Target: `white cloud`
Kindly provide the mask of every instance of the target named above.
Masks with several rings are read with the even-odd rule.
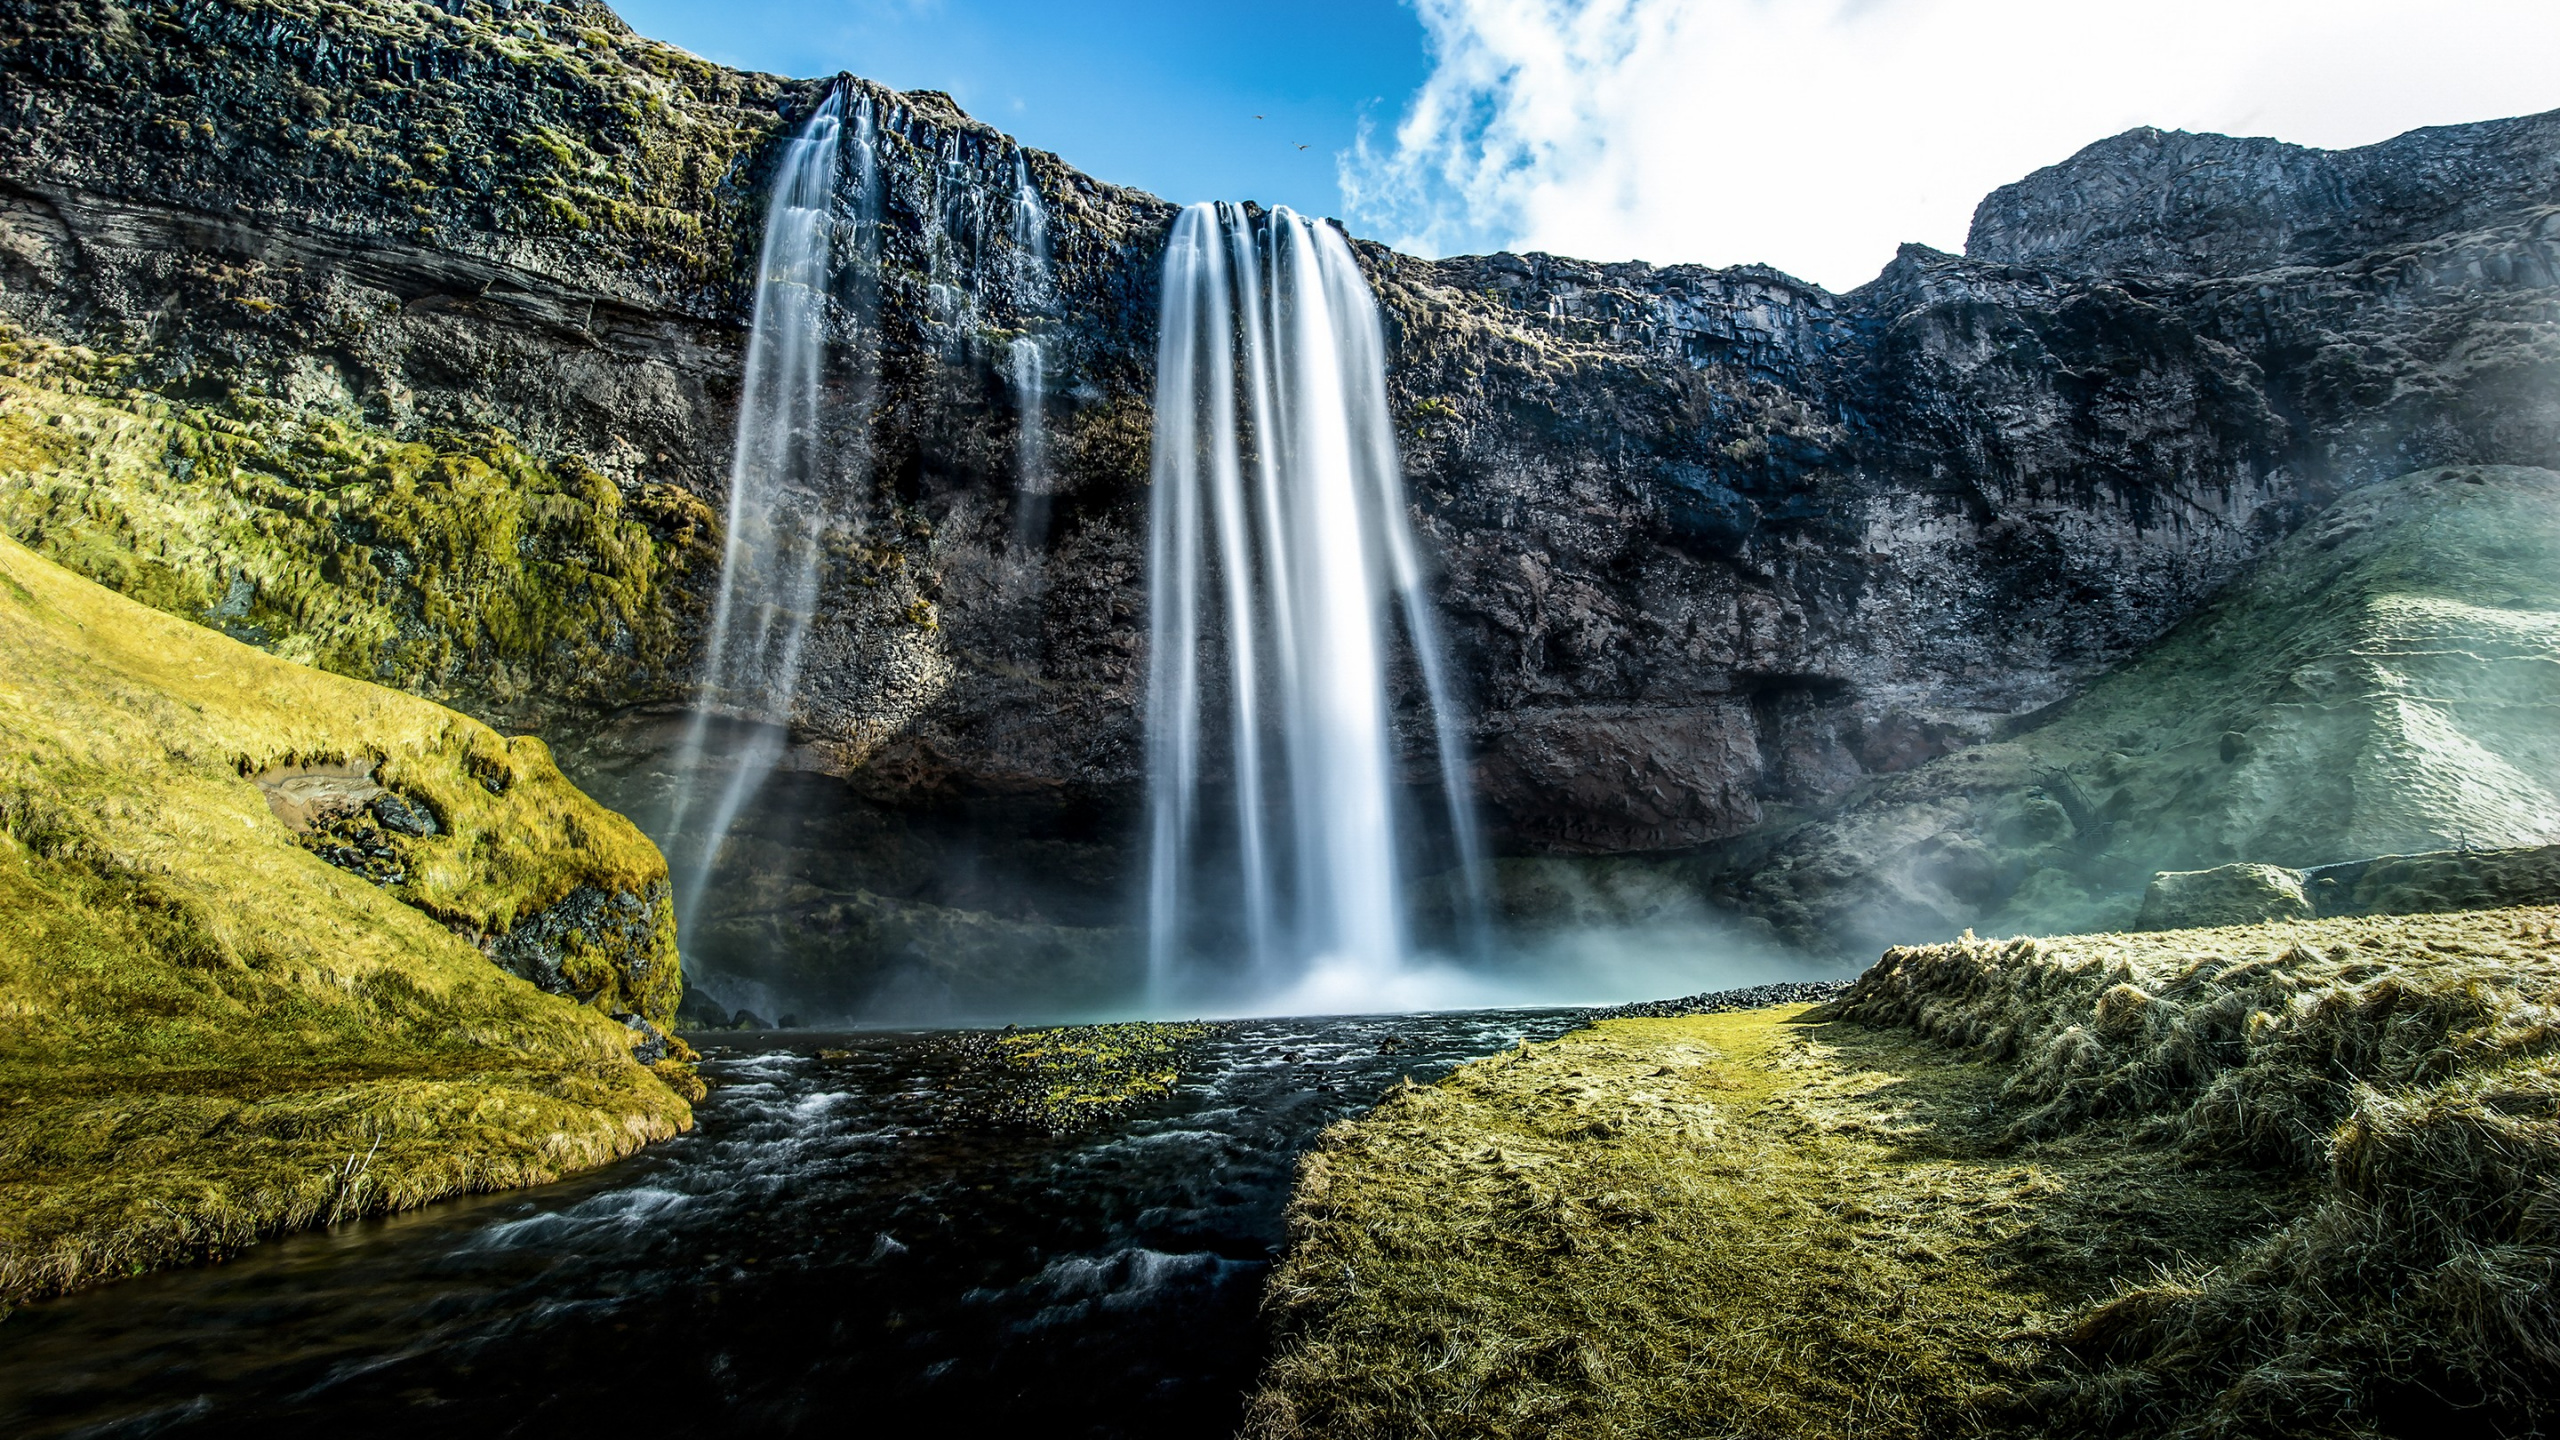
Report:
[[[1389,137],[1370,133],[1339,161],[1348,219],[1403,247],[1434,255],[1503,247],[1609,259],[1769,264],[1838,289],[1870,280],[1904,240],[1960,251],[1974,204],[1990,190],[2134,125],[2261,135],[2330,148],[2372,143],[2408,129],[2560,107],[2560,4],[2544,0],[1952,0],[1413,0],[1433,42],[1434,70]]]

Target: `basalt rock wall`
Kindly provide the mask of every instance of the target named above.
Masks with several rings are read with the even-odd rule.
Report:
[[[2492,122],[2422,129],[2360,149],[2333,153],[2269,139],[2135,129],[2088,146],[2068,161],[1997,190],[1977,207],[1966,249],[1977,258],[2091,275],[2138,274],[2192,278],[2341,265],[2379,251],[2465,231],[2496,228],[2560,195],[2560,112]]]
[[[2432,464],[2560,461],[2560,225],[2551,117],[2429,132],[2353,153],[2133,131],[1986,200],[1969,257],[1909,247],[1871,284],[1838,296],[1769,269],[1597,265],[1532,254],[1426,261],[1361,247],[1386,315],[1408,481],[1472,711],[1487,815],[1509,849],[1603,854],[1714,843],[1820,807],[2063,699],[2155,637],[2341,490]],[[98,385],[205,406],[255,431],[326,416],[394,438],[497,428],[536,454],[578,461],[626,492],[721,503],[763,176],[779,135],[830,83],[731,72],[638,37],[590,3],[0,3],[0,307],[25,333],[127,357]],[[794,767],[870,807],[853,844],[836,800],[810,845],[864,858],[827,893],[1099,927],[1125,894],[1144,643],[1143,525],[1156,266],[1172,207],[1026,151],[931,93],[900,95],[847,77],[878,125],[878,233],[836,316],[837,531],[795,729]],[[602,794],[647,813],[712,571],[698,560],[649,571],[670,636],[663,658],[554,704],[540,682],[446,699],[550,734]],[[1047,355],[1045,491],[1026,518],[1007,349],[1030,335]],[[1072,879],[1069,898],[983,880],[946,895],[951,847]],[[1017,163],[1046,211],[1044,255],[1020,244]],[[795,890],[754,900],[753,929],[817,901]],[[650,542],[674,555],[696,541],[653,519]]]

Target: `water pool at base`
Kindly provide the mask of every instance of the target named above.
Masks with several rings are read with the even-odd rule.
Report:
[[[1208,1437],[1231,1433],[1264,1350],[1257,1308],[1297,1159],[1326,1124],[1366,1108],[1404,1077],[1435,1079],[1461,1060],[1569,1029],[1580,1011],[1502,1011],[1442,1015],[1241,1021],[1200,1049],[1175,1096],[1102,1129],[1059,1138],[947,1122],[961,1077],[921,1034],[778,1032],[708,1039],[698,1130],[589,1177],[286,1238],[218,1264],[144,1278],[25,1308],[0,1323],[0,1433],[16,1436],[147,1435],[631,1435],[689,1428],[711,1435],[860,1435],[915,1423],[951,1435]]]

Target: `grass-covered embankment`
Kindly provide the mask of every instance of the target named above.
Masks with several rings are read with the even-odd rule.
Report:
[[[1302,1170],[1290,1253],[1268,1293],[1279,1342],[1249,1426],[1256,1435],[2384,1435],[2455,1423],[2525,1434],[2560,1411],[2560,1023],[2559,910],[2527,910],[1896,949],[1834,1005],[1606,1024],[1475,1064],[1335,1129]]]
[[[634,1060],[635,1033],[605,1011],[669,1019],[680,991],[662,858],[639,831],[570,787],[537,740],[510,740],[431,702],[284,662],[124,599],[0,538],[0,1302],[233,1248],[282,1228],[415,1204],[447,1194],[538,1182],[615,1158],[691,1123],[672,1082]],[[385,836],[399,880],[387,885],[327,862],[294,833],[256,776],[352,769],[434,821],[432,834]],[[540,956],[572,994],[545,994],[492,959]],[[637,923],[581,930],[561,917],[627,912]]]

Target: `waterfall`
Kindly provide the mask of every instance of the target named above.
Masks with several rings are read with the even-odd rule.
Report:
[[[1009,380],[1018,407],[1015,539],[1019,547],[1036,546],[1046,535],[1049,499],[1045,436],[1046,358],[1039,338],[1026,334],[1012,340],[1009,350]],[[1048,211],[1029,169],[1026,153],[1017,146],[1013,151],[1008,237],[1011,241],[1017,300],[1026,313],[1039,309],[1050,299]]]
[[[1444,858],[1461,874],[1472,915],[1483,915],[1484,862],[1470,807],[1457,724],[1407,514],[1384,385],[1384,342],[1375,302],[1348,245],[1336,230],[1279,208],[1261,221],[1236,206],[1198,204],[1179,215],[1165,259],[1155,421],[1150,547],[1151,641],[1147,722],[1150,783],[1149,962],[1159,998],[1201,991],[1274,997],[1318,983],[1328,997],[1384,996],[1407,965],[1413,938],[1404,892],[1418,837],[1402,837],[1388,682],[1393,626],[1400,620],[1429,704],[1446,833]],[[1209,766],[1222,757],[1230,777],[1223,805],[1210,786]],[[1223,757],[1209,750],[1214,725],[1224,719]]]
[[[781,759],[818,588],[823,535],[831,519],[820,434],[826,319],[835,274],[836,190],[845,104],[841,88],[830,93],[783,144],[774,170],[756,282],[729,487],[725,547],[695,711],[681,747],[669,834],[690,862],[678,878],[677,914],[693,916],[730,828]],[[705,774],[713,715],[747,722],[744,739],[725,755],[726,777]],[[869,100],[858,106],[856,152],[868,195],[872,156]],[[707,801],[709,814],[691,830],[692,811]]]
[[[1049,493],[1044,417],[1046,395],[1045,358],[1039,340],[1027,335],[1012,340],[1009,350],[1009,380],[1019,411],[1016,441],[1017,495],[1015,513],[1015,540],[1019,546],[1036,546],[1046,534]]]
[[[1038,189],[1031,176],[1025,153],[1017,147],[1013,152],[1012,207],[1009,235],[1019,251],[1045,275],[1048,258],[1048,212]]]

